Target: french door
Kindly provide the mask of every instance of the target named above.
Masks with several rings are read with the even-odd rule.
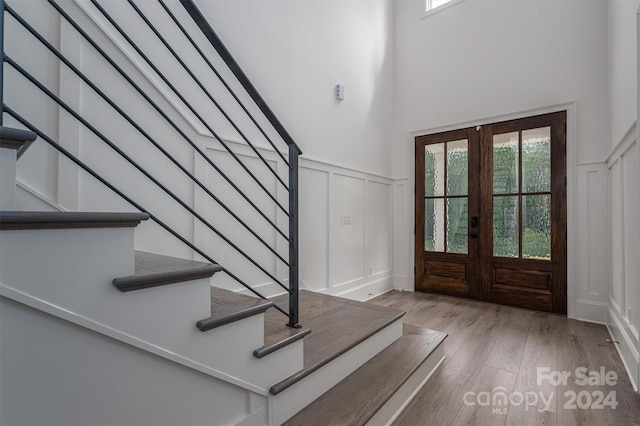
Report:
[[[417,137],[415,141],[416,153],[416,195],[415,282],[416,290],[429,291],[566,314],[566,112],[559,112],[516,120]]]

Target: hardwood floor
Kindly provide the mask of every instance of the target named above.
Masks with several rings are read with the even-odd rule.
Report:
[[[406,311],[404,323],[449,333],[445,345],[445,362],[395,421],[393,425],[560,425],[640,425],[640,394],[635,393],[613,344],[606,341],[610,337],[605,326],[569,319],[564,316],[433,294],[391,291],[369,302]],[[564,384],[554,381],[563,371],[570,375]],[[607,373],[610,383],[604,382]]]

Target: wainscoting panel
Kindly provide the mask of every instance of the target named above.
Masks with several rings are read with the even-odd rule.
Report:
[[[611,281],[609,289],[609,304],[608,327],[614,339],[618,342],[616,346],[626,367],[634,386],[637,392],[640,381],[640,264],[640,223],[638,219],[640,215],[640,157],[637,145],[636,125],[633,125],[611,154],[608,163],[610,178],[611,248]]]
[[[606,199],[608,188],[607,163],[579,164],[576,169],[577,177],[576,182],[578,199],[577,204],[577,211],[582,212],[574,218],[569,217],[568,221],[577,220],[576,228],[578,231],[576,237],[577,244],[576,251],[578,261],[576,274],[577,278],[576,295],[576,318],[605,323],[607,318],[609,262],[608,257],[609,247],[608,243],[607,212],[607,205],[601,201]]]
[[[300,257],[302,286],[312,290],[362,300],[393,288],[392,272],[393,266],[392,246],[394,239],[392,225],[393,205],[392,200],[394,189],[392,179],[307,158],[300,158],[300,223],[301,245]]]
[[[393,226],[392,234],[393,248],[392,254],[394,287],[400,288],[400,289],[413,291],[414,287],[413,278],[413,235],[411,225],[413,222],[413,208],[408,205],[410,195],[411,185],[408,178],[400,178],[393,181],[393,199],[392,204]]]
[[[624,315],[635,338],[639,339],[640,321],[640,271],[639,267],[640,251],[639,231],[640,213],[640,201],[638,195],[639,186],[638,159],[638,153],[637,142],[633,142],[623,154],[622,159],[622,188],[624,228],[624,243],[623,247],[624,257],[625,309]]]
[[[370,276],[391,271],[391,267],[391,207],[390,203],[391,197],[391,185],[388,183],[383,183],[375,181],[369,181],[367,188],[367,211],[368,215],[367,226],[367,275]]]
[[[301,190],[299,194],[300,234],[300,275],[301,287],[315,291],[322,291],[329,288],[329,197],[330,190],[329,185],[329,172],[310,168],[301,168],[299,174]]]
[[[611,262],[612,266],[610,290],[610,300],[613,305],[618,311],[622,311],[625,302],[624,287],[624,264],[623,247],[621,243],[624,235],[622,209],[623,204],[621,190],[622,186],[620,161],[617,160],[610,165],[610,202],[611,228]]]
[[[270,248],[282,247],[278,240],[283,239],[267,221],[236,191],[212,168],[208,166],[206,174],[206,183],[223,203],[248,225],[249,229],[245,228],[216,202],[210,198],[198,187],[195,192],[196,197],[205,200],[206,219],[225,236],[267,271],[282,281],[286,278],[286,273],[282,273],[283,269],[278,267],[280,262],[267,247],[253,236],[251,231],[258,235]],[[262,288],[260,292],[267,296],[284,291],[271,282],[270,278],[237,251],[226,243],[221,237],[197,220],[193,222],[198,236],[204,236],[207,253],[211,253],[217,262],[224,266],[250,285]],[[245,171],[235,166],[236,162],[230,154],[217,148],[209,147],[206,153],[230,179],[249,197],[271,222],[280,223],[279,216],[285,214],[276,207],[268,196]],[[257,156],[246,153],[240,153],[236,156],[248,167],[264,187],[272,194],[278,194],[280,184],[262,161]],[[232,290],[241,290],[236,281],[223,274],[215,279],[216,285]],[[278,168],[278,163],[267,158],[267,163],[274,169]],[[278,251],[286,260],[287,253],[281,248]],[[287,227],[282,230],[287,233]]]
[[[365,193],[365,179],[348,175],[334,173],[332,177],[332,204],[330,221],[332,233],[331,256],[332,273],[331,277],[333,286],[336,287],[360,280],[365,277]]]
[[[307,158],[302,156],[300,160],[299,178],[300,288],[362,300],[394,288],[392,246],[395,239],[391,216],[395,214],[393,199],[396,190],[392,179]],[[224,189],[221,197],[244,219],[250,227],[268,242],[276,245],[278,252],[286,258],[288,247],[285,240],[248,208],[241,207],[243,202],[232,189]],[[264,281],[264,274],[254,274],[243,259],[238,259],[236,254],[221,253],[216,260],[234,270],[240,270],[244,278],[267,298],[284,292],[275,282]],[[225,140],[257,175],[261,182],[276,195],[283,205],[287,205],[286,192],[246,146],[230,140]],[[220,145],[213,142],[204,142],[207,154],[236,180],[239,186],[256,200],[262,200],[258,190],[248,178],[234,175],[234,171],[226,166],[232,161]],[[197,208],[206,207],[207,217],[217,224],[223,223],[222,229],[237,235],[248,233],[233,222],[197,187],[194,191],[194,203]],[[281,262],[272,260],[272,256],[248,238],[240,238],[240,246],[247,242],[247,251],[255,254],[264,266],[286,284],[288,279],[288,272]],[[200,159],[195,158],[196,176],[206,176],[207,185],[219,190],[227,184]],[[202,225],[194,221],[194,236],[197,244],[205,244],[213,253],[220,240]],[[260,204],[265,206],[264,212],[287,233],[288,229],[286,216],[264,198]],[[286,182],[287,167],[277,160],[275,152],[260,149],[260,153]],[[231,279],[220,274],[215,279],[215,285],[235,291],[249,293]]]

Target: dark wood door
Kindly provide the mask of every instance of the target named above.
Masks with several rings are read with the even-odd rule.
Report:
[[[566,112],[560,112],[416,138],[416,229],[415,252],[417,289],[566,314]]]
[[[475,298],[479,297],[479,265],[477,260],[479,256],[478,232],[479,222],[478,212],[480,147],[478,132],[474,127],[455,131],[416,137],[416,235],[415,242],[416,264],[416,289]]]

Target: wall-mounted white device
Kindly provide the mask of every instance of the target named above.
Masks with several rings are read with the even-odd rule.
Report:
[[[341,101],[345,100],[344,99],[344,87],[342,84],[338,83],[335,87],[335,94],[336,100]]]

